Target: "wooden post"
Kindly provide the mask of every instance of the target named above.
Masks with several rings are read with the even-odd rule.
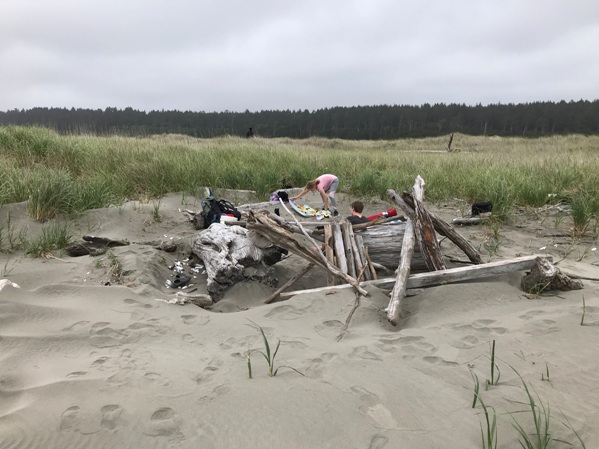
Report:
[[[411,258],[414,252],[415,238],[415,234],[412,220],[408,219],[406,230],[402,245],[402,251],[396,281],[392,291],[390,301],[387,310],[387,319],[394,326],[398,324],[401,310],[401,302],[406,293],[408,280],[410,273]]]
[[[345,256],[345,250],[343,244],[342,232],[338,221],[332,222],[333,228],[333,233],[337,266],[340,270],[342,272],[347,274],[348,272],[347,260]]]
[[[345,251],[345,255],[347,262],[348,270],[348,274],[354,278],[357,278],[356,267],[352,248],[352,244],[350,235],[349,230],[351,227],[351,223],[345,221],[340,224],[341,231],[343,238],[343,242]]]
[[[325,256],[328,262],[332,265],[336,265],[335,262],[333,246],[333,234],[332,227],[330,223],[329,223],[324,226],[324,232]],[[335,284],[335,279],[333,275],[329,272],[327,272],[327,285],[330,286]]]
[[[424,195],[425,181],[419,176],[417,176],[413,189],[415,218],[414,223],[415,233],[418,240],[423,257],[430,271],[442,270],[446,269],[437,239],[433,223],[430,214],[424,204]]]

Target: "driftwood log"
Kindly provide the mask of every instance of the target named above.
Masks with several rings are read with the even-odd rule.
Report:
[[[81,238],[85,241],[82,243],[75,243],[70,245],[65,248],[67,254],[72,257],[76,257],[86,255],[96,256],[104,254],[110,248],[130,245],[127,241],[116,240],[104,237],[98,237],[89,235],[85,235]]]
[[[563,291],[578,290],[583,288],[583,284],[581,280],[577,279],[573,279],[563,273],[547,259],[538,257],[535,265],[527,275],[522,278],[521,283],[521,288],[525,291],[532,294],[539,294],[544,291],[549,290],[559,290]]]
[[[235,283],[250,279],[262,281],[272,285],[277,283],[273,269],[267,270],[263,275],[249,274],[245,272],[246,267],[263,265],[262,263],[278,261],[285,252],[270,243],[266,244],[261,241],[257,245],[247,229],[237,226],[228,226],[218,223],[214,223],[207,229],[198,233],[194,240],[192,249],[193,253],[203,261],[208,278],[207,283],[207,289],[212,299],[216,302],[222,297],[224,290]]]
[[[395,326],[399,321],[401,309],[401,302],[406,295],[407,287],[410,271],[411,259],[414,251],[415,241],[415,232],[412,224],[412,220],[408,220],[405,234],[402,245],[403,249],[398,269],[397,278],[391,294],[389,305],[387,309],[387,318],[389,322]]]

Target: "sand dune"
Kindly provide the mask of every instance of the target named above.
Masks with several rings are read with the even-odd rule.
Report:
[[[119,284],[112,281],[97,257],[32,259],[19,254],[0,254],[6,278],[21,288],[6,283],[0,291],[0,448],[371,448],[481,448],[480,425],[484,419],[480,405],[473,409],[473,370],[481,380],[481,397],[498,412],[498,448],[519,448],[513,419],[532,431],[529,413],[509,414],[525,409],[526,393],[514,368],[552,412],[554,437],[578,443],[573,432],[560,423],[564,415],[589,448],[599,447],[599,432],[594,424],[599,420],[596,344],[599,339],[598,281],[584,280],[584,291],[558,292],[529,300],[518,287],[521,273],[494,279],[428,288],[405,300],[401,322],[396,328],[387,323],[383,311],[389,302],[387,293],[372,286],[354,315],[348,333],[339,342],[337,338],[355,299],[350,289],[330,294],[310,294],[267,305],[261,303],[273,289],[258,283],[244,283],[231,288],[212,312],[192,305],[178,306],[158,301],[174,294],[163,284],[171,273],[167,266],[185,253],[164,254],[145,243],[157,239],[176,239],[185,247],[196,233],[179,209],[197,206],[193,199],[172,195],[160,201],[161,222],[151,221],[153,206],[134,204],[89,213],[74,222],[75,235],[90,233],[137,242],[113,250],[127,273]],[[532,254],[544,245],[561,257],[554,240],[538,236],[538,222],[524,227],[506,227],[498,258]],[[582,242],[578,253],[572,253],[561,264],[572,273],[583,273],[586,278],[599,277],[591,251],[578,261],[587,244]],[[272,346],[282,342],[274,364],[281,367],[276,377],[269,377],[266,361],[256,350],[265,350],[257,324],[263,328]],[[305,262],[294,255],[274,267],[281,282],[292,276]],[[500,381],[485,392],[484,383],[490,376],[490,343],[495,339]],[[38,229],[25,217],[22,205],[10,205],[13,224]],[[299,283],[306,288],[322,283],[322,274],[315,272]],[[474,242],[484,239],[484,228],[463,229]],[[580,325],[583,295],[586,303],[584,327]],[[251,349],[252,380],[248,376],[248,353]],[[448,215],[456,213],[449,207],[438,212]],[[342,206],[348,207],[350,198],[340,197]],[[202,274],[192,281],[201,289]],[[384,205],[370,204],[373,213]],[[9,206],[0,212],[3,221]],[[442,250],[454,251],[444,242]]]

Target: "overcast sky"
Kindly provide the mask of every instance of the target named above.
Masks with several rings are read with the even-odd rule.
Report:
[[[132,107],[139,110],[256,111],[269,109],[314,110],[327,107],[390,104],[456,103],[477,104],[599,99],[599,0],[140,0],[0,0],[0,110],[40,107],[114,108]]]

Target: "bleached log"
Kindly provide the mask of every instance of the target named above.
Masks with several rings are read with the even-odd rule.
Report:
[[[368,230],[360,233],[365,246],[369,248],[369,255],[373,263],[379,264],[393,270],[397,268],[401,254],[402,242],[406,226],[405,222],[394,224],[379,225],[368,228]],[[412,259],[412,271],[427,271],[428,269],[420,251],[420,248],[416,247]]]
[[[361,266],[367,265],[367,269],[364,272],[364,280],[371,280],[372,278],[370,267],[366,255],[363,240],[361,235],[357,234],[353,234],[352,230],[353,237],[353,241],[355,244],[354,248],[358,255],[357,257],[359,258]]]
[[[532,269],[535,266],[537,258],[545,258],[550,261],[552,260],[550,256],[540,255],[533,255],[482,264],[423,273],[412,274],[408,279],[407,285],[407,289],[420,288],[484,278],[489,277],[503,275],[503,274]],[[282,293],[281,298],[288,298],[298,294],[322,292],[339,289],[351,288],[351,286],[346,284],[330,287],[324,287],[312,289]],[[396,277],[360,282],[361,286],[373,285],[382,289],[388,289],[393,287],[396,281]]]
[[[348,221],[345,221],[340,224],[341,232],[343,240],[343,244],[345,252],[345,257],[347,261],[348,270],[348,274],[354,278],[358,279],[357,278],[356,268],[355,263],[355,259],[353,254],[351,238],[349,232],[351,225]]]
[[[325,256],[327,260],[331,265],[335,265],[334,251],[333,248],[334,243],[333,240],[333,236],[332,225],[329,223],[324,226],[324,234]],[[327,285],[331,286],[335,284],[335,279],[330,272],[327,271]]]
[[[483,223],[489,221],[489,217],[459,217],[454,219],[453,218],[452,223],[456,225],[475,225]]]
[[[414,251],[415,241],[415,234],[412,220],[408,220],[402,246],[402,251],[396,281],[391,294],[389,305],[387,309],[387,319],[394,326],[398,324],[401,308],[401,300],[405,297],[407,288],[407,283],[410,273],[411,259]]]
[[[348,274],[348,267],[347,260],[345,256],[345,251],[342,234],[339,222],[336,221],[332,223],[333,236],[334,240],[335,251],[337,262],[337,267],[344,273]]]
[[[193,242],[192,252],[203,261],[208,278],[207,283],[208,292],[214,301],[218,301],[226,288],[245,279],[245,267],[260,264],[265,258],[267,248],[258,248],[248,235],[248,230],[241,227],[231,227],[218,223],[214,223],[208,229],[199,232]]]

